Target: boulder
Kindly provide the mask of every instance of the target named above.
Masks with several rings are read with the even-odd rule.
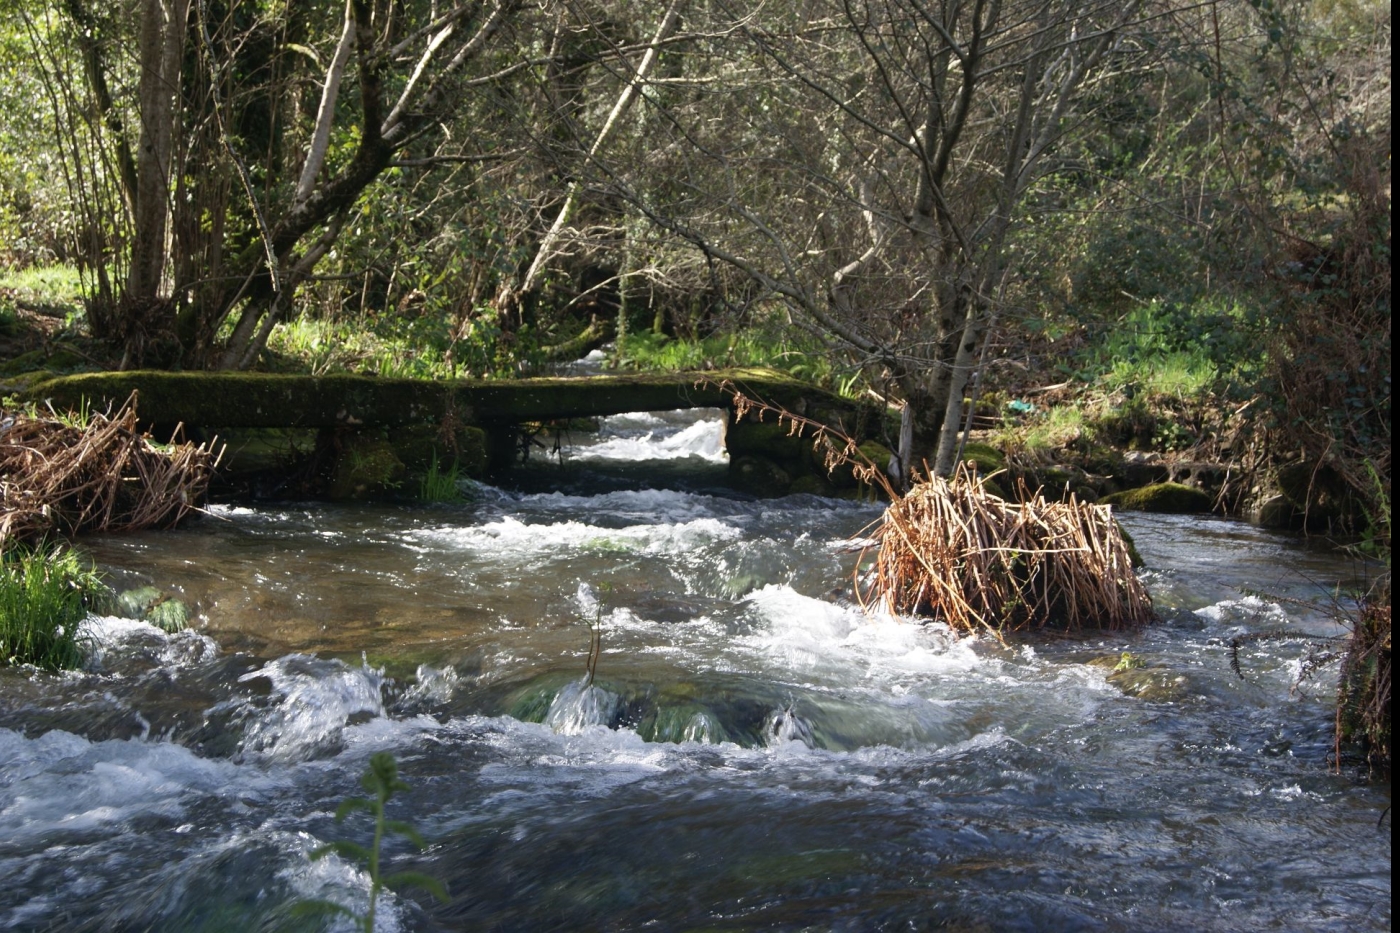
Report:
[[[1123,509],[1162,513],[1186,514],[1213,511],[1213,498],[1199,489],[1181,484],[1168,482],[1154,484],[1104,496],[1099,502]]]

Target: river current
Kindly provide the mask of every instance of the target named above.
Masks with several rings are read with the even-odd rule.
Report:
[[[414,824],[428,847],[388,837],[384,871],[423,871],[450,889],[445,905],[410,887],[380,897],[378,931],[1389,930],[1391,918],[1389,785],[1358,783],[1355,764],[1332,767],[1335,664],[1297,687],[1309,641],[1251,641],[1232,672],[1226,643],[1252,631],[1336,636],[1335,601],[1360,571],[1317,543],[1223,519],[1125,514],[1162,622],[1141,631],[1005,645],[905,619],[866,615],[852,600],[852,571],[879,506],[805,496],[753,501],[727,491],[719,416],[675,413],[608,418],[598,436],[561,439],[562,460],[541,449],[516,489],[476,486],[457,504],[221,506],[177,531],[88,538],[82,543],[119,589],[153,585],[190,606],[194,624],[175,635],[131,618],[91,616],[84,626],[93,651],[86,670],[59,675],[0,668],[0,929],[41,931],[209,931],[318,929],[289,908],[319,898],[364,911],[371,878],[353,858],[308,856],[330,840],[372,841],[367,818],[334,819],[376,751],[392,752],[409,787],[390,802],[388,816]],[[601,632],[594,681],[586,679],[591,629]]]

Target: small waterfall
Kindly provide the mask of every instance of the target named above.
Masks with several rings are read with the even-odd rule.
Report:
[[[587,684],[585,679],[567,684],[555,697],[544,719],[544,723],[556,733],[563,735],[578,735],[595,726],[611,727],[617,714],[621,697],[596,685]]]
[[[794,743],[798,743],[809,748],[815,747],[815,739],[811,724],[796,714],[792,705],[772,711],[764,724],[763,734],[764,744],[771,748],[776,748]]]
[[[281,760],[305,760],[339,750],[343,730],[348,726],[385,716],[382,693],[383,673],[365,664],[354,669],[336,659],[327,660],[294,653],[275,660],[239,678],[244,683],[263,678],[271,681],[270,705],[263,708],[248,708],[242,751],[259,753]]]

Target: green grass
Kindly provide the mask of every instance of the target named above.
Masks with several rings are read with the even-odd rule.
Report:
[[[67,265],[50,265],[29,267],[0,273],[0,289],[9,289],[35,296],[45,296],[72,301],[79,300],[81,293],[81,280],[76,267]]]
[[[1085,412],[1078,406],[1066,405],[1055,407],[1036,417],[1034,421],[1018,432],[1023,449],[1033,452],[1046,452],[1059,450],[1069,446],[1086,434]]]
[[[70,321],[77,319],[84,313],[81,278],[76,267],[66,265],[31,266],[0,273],[0,292],[7,293],[13,304],[53,315],[59,315]]]
[[[618,341],[615,359],[619,367],[642,370],[679,371],[752,366],[763,366],[786,372],[795,377],[853,396],[862,389],[859,374],[838,370],[829,348],[796,342],[785,336],[776,337],[759,330],[729,335],[719,335],[697,340],[674,338],[649,332],[630,334]]]
[[[0,560],[0,663],[29,664],[49,672],[81,666],[85,652],[77,631],[90,606],[105,594],[106,589],[97,571],[80,560],[77,553],[60,545],[45,545],[32,548],[18,546],[10,549]]]
[[[1132,386],[1134,391],[1151,396],[1168,396],[1182,400],[1198,397],[1210,391],[1218,381],[1218,373],[1214,364],[1200,354],[1181,351],[1176,351],[1137,359],[1117,361],[1100,380],[1100,385],[1111,390]]]
[[[334,372],[368,373],[393,378],[439,379],[518,376],[540,364],[535,336],[526,326],[514,335],[503,334],[488,315],[468,326],[461,338],[454,341],[447,321],[427,314],[413,320],[387,315],[369,320],[326,320],[302,316],[279,325],[269,338],[266,355],[273,369],[289,369],[319,375]]]
[[[450,468],[444,471],[440,467],[435,453],[429,465],[429,469],[420,482],[419,497],[424,502],[460,502],[465,500],[459,485],[459,464],[454,460]]]

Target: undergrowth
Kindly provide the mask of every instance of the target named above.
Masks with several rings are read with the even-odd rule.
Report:
[[[750,331],[691,340],[646,331],[625,335],[617,341],[613,364],[624,369],[671,371],[695,371],[738,367],[761,366],[781,371],[851,397],[861,388],[859,374],[841,369],[828,348],[758,331]]]

